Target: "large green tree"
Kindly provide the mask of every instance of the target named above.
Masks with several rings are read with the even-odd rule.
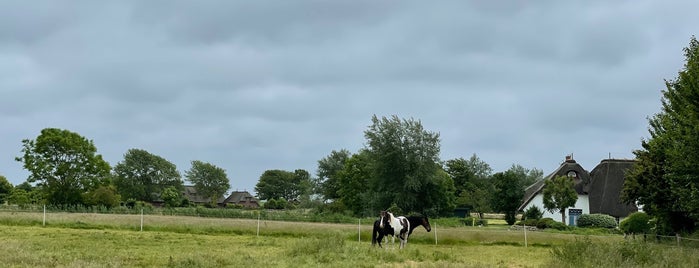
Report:
[[[343,149],[339,151],[333,150],[328,156],[318,161],[318,166],[316,174],[317,176],[317,187],[316,192],[322,195],[324,200],[335,200],[340,198],[339,190],[340,186],[339,177],[338,173],[345,168],[345,162],[350,158],[351,154],[348,150]]]
[[[492,197],[492,205],[494,210],[501,213],[504,213],[507,224],[512,225],[516,220],[517,210],[524,196],[524,189],[521,176],[515,170],[511,169],[504,172],[500,172],[493,175],[492,179],[495,191]]]
[[[534,168],[530,169],[526,168],[518,164],[514,164],[507,170],[514,173],[518,179],[521,186],[525,188],[533,184],[537,181],[543,179],[543,170]]]
[[[456,206],[469,208],[474,211],[478,212],[482,219],[483,213],[491,210],[491,199],[494,189],[491,180],[492,168],[484,161],[479,158],[474,154],[468,159],[461,158],[449,160],[445,163],[445,170],[454,181],[456,200]]]
[[[543,198],[544,208],[551,212],[551,213],[560,212],[562,217],[562,222],[565,222],[565,210],[569,207],[574,206],[578,198],[577,193],[574,188],[574,181],[570,178],[566,176],[556,176],[553,178],[546,181],[543,190]]]
[[[301,196],[310,192],[311,182],[310,176],[308,172],[304,170],[298,169],[297,171],[291,172],[283,170],[266,170],[260,177],[258,182],[255,187],[258,198],[265,200],[276,199],[282,198],[288,201],[297,200],[301,199]]]
[[[372,118],[372,124],[365,132],[366,144],[372,168],[371,188],[376,195],[373,207],[386,208],[395,203],[400,208],[404,211],[421,212],[432,208],[424,200],[433,198],[429,195],[440,194],[430,190],[431,185],[435,184],[436,177],[441,169],[439,162],[440,143],[439,134],[425,130],[420,121],[411,119],[407,120],[401,119],[396,116],[378,118],[375,114]]]
[[[212,164],[196,160],[191,163],[192,164],[191,168],[187,171],[185,173],[187,180],[194,184],[194,186],[198,194],[210,198],[212,204],[216,204],[217,200],[225,194],[230,187],[230,183],[225,171],[225,170]]]
[[[649,119],[649,128],[650,138],[641,142],[642,149],[634,151],[637,161],[626,178],[622,197],[628,202],[639,202],[648,214],[655,217],[660,228],[667,228],[674,232],[693,232],[699,219],[699,199],[696,194],[699,190],[699,120],[699,42],[692,36],[689,46],[684,49],[686,61],[683,69],[679,70],[677,79],[666,81],[666,87],[662,92],[662,107],[660,112]]]
[[[54,128],[47,128],[42,130],[39,136],[34,140],[26,139],[22,141],[23,146],[22,150],[23,154],[21,157],[16,157],[16,161],[23,162],[23,167],[31,173],[26,181],[38,183],[45,192],[47,200],[50,204],[72,205],[83,204],[82,194],[98,187],[109,175],[110,167],[108,163],[102,159],[102,155],[96,154],[97,150],[93,142],[71,131]]]
[[[161,196],[164,189],[171,186],[181,190],[183,186],[183,182],[180,174],[175,165],[167,160],[157,155],[152,154],[145,150],[139,149],[129,149],[124,156],[124,160],[118,163],[114,168],[114,182],[118,192],[124,200],[132,199],[150,202],[161,199]]]
[[[344,168],[337,173],[337,179],[336,183],[339,205],[344,207],[352,211],[356,215],[370,216],[374,215],[373,210],[368,206],[371,194],[367,189],[367,185],[369,181],[371,173],[367,151],[362,150],[358,153],[353,155],[345,161]]]
[[[5,203],[5,200],[6,202],[8,196],[12,193],[14,188],[13,186],[4,176],[0,175],[0,205]]]

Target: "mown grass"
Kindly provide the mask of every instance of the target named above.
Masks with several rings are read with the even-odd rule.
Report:
[[[42,227],[42,213],[0,212],[0,237],[3,247],[0,256],[4,267],[230,267],[235,266],[270,267],[316,267],[328,265],[339,267],[376,267],[380,266],[401,267],[689,267],[698,264],[698,250],[632,242],[618,235],[593,236],[546,232],[527,232],[527,247],[525,247],[523,231],[510,231],[503,226],[475,227],[449,227],[433,226],[433,232],[428,233],[421,226],[413,233],[406,249],[395,249],[388,243],[385,250],[370,246],[372,222],[362,221],[360,232],[358,224],[338,224],[260,220],[258,237],[258,220],[149,215],[144,216],[143,233],[140,229],[141,215],[128,215],[72,213],[51,213],[47,215],[47,225]],[[435,245],[435,230],[438,239]],[[652,260],[645,256],[654,256]]]

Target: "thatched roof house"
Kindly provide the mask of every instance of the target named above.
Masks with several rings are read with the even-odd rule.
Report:
[[[230,196],[226,198],[223,202],[225,204],[233,204],[242,206],[246,208],[260,208],[259,200],[246,191],[233,191]]]
[[[551,213],[545,210],[543,206],[543,189],[546,181],[558,176],[565,176],[574,180],[574,187],[578,195],[578,199],[575,205],[568,209],[568,225],[575,225],[577,218],[580,214],[594,214],[598,213],[610,215],[621,219],[638,210],[634,204],[623,204],[620,199],[620,195],[623,187],[625,173],[633,164],[634,160],[606,159],[601,161],[591,172],[587,172],[585,169],[569,156],[557,169],[542,180],[536,182],[525,189],[525,194],[522,203],[519,207],[519,211],[524,211],[535,205],[544,212],[544,217],[550,217],[557,221],[561,219],[561,213]]]
[[[566,176],[574,180],[574,188],[579,195],[587,195],[589,188],[589,184],[591,180],[590,174],[570,156],[567,156],[565,161],[558,168],[543,179],[536,182],[525,189],[525,193],[523,201],[519,208],[520,212],[526,209],[525,208],[538,194],[542,192],[545,185],[545,181],[550,180],[558,176]],[[543,206],[539,208],[543,210]]]

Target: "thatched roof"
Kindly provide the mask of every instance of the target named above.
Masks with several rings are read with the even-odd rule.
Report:
[[[229,197],[224,200],[224,203],[233,203],[237,204],[243,202],[243,203],[248,202],[252,202],[259,203],[258,199],[256,198],[248,192],[246,191],[235,191],[231,193]]]
[[[198,204],[210,203],[212,198],[208,197],[204,197],[198,194],[195,187],[194,186],[186,185],[185,187],[184,185],[183,195],[191,202]],[[220,204],[224,201],[224,197],[219,197],[216,203]]]
[[[567,158],[556,170],[543,179],[536,182],[525,189],[525,194],[522,203],[518,209],[518,211],[523,210],[534,197],[543,190],[546,181],[558,176],[568,176],[569,174],[574,175],[574,188],[579,195],[586,195],[590,191],[588,186],[591,180],[590,174],[580,165],[576,161],[571,158]],[[571,173],[571,171],[576,173]]]
[[[590,185],[589,198],[590,213],[598,213],[610,215],[616,217],[626,217],[631,213],[639,210],[634,204],[625,204],[621,203],[620,196],[624,183],[626,171],[632,167],[634,160],[610,159],[604,159],[592,171],[590,174],[592,178]]]

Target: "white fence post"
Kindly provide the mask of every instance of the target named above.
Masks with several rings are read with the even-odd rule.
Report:
[[[260,214],[258,211],[258,215],[257,228],[257,237],[259,237],[260,225]]]
[[[141,213],[140,226],[140,230],[142,233],[143,229],[143,216],[144,218],[143,213],[143,209],[141,209]]]
[[[434,234],[435,240],[435,245],[439,244],[438,243],[437,232],[437,223],[435,222]]]
[[[43,221],[42,226],[45,226],[46,220],[46,205],[43,205]]]
[[[358,222],[358,242],[361,242],[361,219],[359,219]]]
[[[526,224],[523,223],[524,234],[524,238],[525,248],[526,248],[528,244],[527,239],[527,229]]]

